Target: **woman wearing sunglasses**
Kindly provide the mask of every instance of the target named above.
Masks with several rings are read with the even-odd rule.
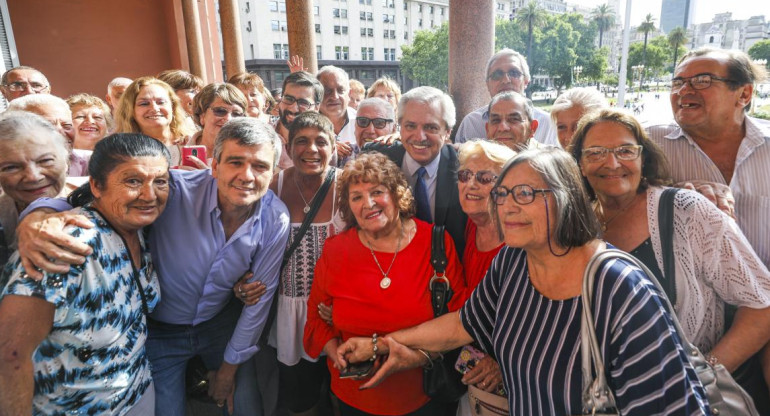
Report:
[[[476,341],[487,351],[494,354],[500,364],[511,415],[583,415],[581,349],[582,282],[585,269],[593,255],[606,248],[599,238],[600,226],[594,214],[577,165],[570,155],[559,148],[526,149],[509,161],[501,171],[490,194],[492,220],[505,244],[493,261],[485,277],[457,314],[450,313],[420,325],[380,336],[375,354],[388,356],[383,365],[364,387],[372,387],[393,372],[418,365],[411,350],[444,351]],[[672,415],[709,415],[704,392],[678,338],[671,330],[671,319],[644,273],[624,260],[613,258],[602,263],[597,271],[592,304],[595,326],[608,383],[615,397],[619,413],[625,416]],[[351,338],[338,348],[338,359],[342,365],[369,359],[373,354],[372,341],[366,338]]]
[[[460,164],[458,172],[458,184],[461,208],[468,218],[465,234],[466,243],[462,259],[467,290],[462,296],[466,300],[485,275],[492,261],[503,246],[503,242],[497,231],[497,227],[491,216],[489,209],[489,195],[505,163],[515,155],[514,151],[504,145],[482,140],[474,140],[462,144],[459,148],[458,156]],[[474,389],[480,389],[490,393],[501,393],[502,375],[498,363],[489,355],[480,352],[480,346],[474,344],[473,349],[469,348],[463,353],[470,357],[474,357],[468,365],[462,380],[477,397],[481,394]],[[472,414],[467,393],[460,401],[460,416]]]
[[[688,339],[714,362],[720,363],[732,372],[761,349],[770,340],[770,274],[733,220],[695,191],[678,190],[672,202],[663,202],[664,185],[671,182],[664,154],[646,135],[637,121],[628,114],[613,109],[583,116],[573,139],[572,155],[577,160],[603,230],[603,238],[620,249],[629,252],[645,263],[666,289]],[[673,216],[672,227],[659,221],[660,208],[670,210]],[[731,327],[726,322],[726,305],[738,307]],[[673,268],[666,270],[664,256],[668,251],[673,257]],[[663,250],[661,241],[671,242],[671,250]],[[767,398],[767,389],[761,395]]]
[[[208,157],[214,155],[213,149],[217,134],[226,123],[233,118],[244,116],[245,110],[248,106],[248,101],[241,91],[234,85],[225,83],[214,83],[206,86],[196,95],[193,101],[193,119],[202,129],[190,139],[189,145],[205,145]],[[205,160],[201,162],[210,163]]]

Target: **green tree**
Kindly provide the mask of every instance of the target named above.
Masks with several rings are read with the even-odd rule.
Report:
[[[680,51],[687,41],[686,34],[685,30],[681,27],[677,27],[671,31],[668,36],[668,41],[671,48],[673,52],[673,68],[672,72],[675,70],[677,63],[678,56]]]
[[[627,67],[627,76],[630,81],[632,74],[632,67],[637,65],[644,64],[646,73],[655,76],[659,76],[661,72],[666,66],[669,61],[671,55],[670,50],[666,36],[662,36],[650,40],[645,51],[643,45],[639,43],[630,44],[629,49]]]
[[[444,22],[439,28],[434,31],[428,30],[418,31],[415,35],[411,45],[403,45],[400,66],[402,72],[422,85],[429,85],[446,91],[448,86],[449,50],[449,42],[448,23]]]
[[[655,20],[652,15],[648,13],[644,21],[640,25],[637,29],[638,32],[644,33],[644,42],[642,60],[642,65],[647,66],[647,62],[646,58],[647,50],[648,38],[649,32],[655,31],[656,27],[654,21]],[[644,81],[644,70],[642,73],[641,79],[642,85]]]
[[[539,50],[548,51],[544,55],[542,69],[552,77],[558,93],[560,93],[562,88],[571,85],[573,81],[572,76],[573,66],[577,60],[577,56],[575,48],[580,39],[580,33],[576,31],[565,19],[558,17],[554,19],[550,19],[548,26],[544,28],[542,40],[538,46]]]
[[[536,27],[540,27],[546,20],[545,12],[538,4],[535,0],[531,0],[527,5],[520,9],[515,20],[521,24],[525,24],[527,28],[527,58],[529,66],[533,67],[533,57],[532,48],[534,36],[534,31]]]
[[[770,64],[770,40],[762,40],[752,45],[748,52],[749,56],[753,59],[766,59]]]
[[[603,44],[603,35],[605,31],[612,27],[615,22],[615,16],[614,12],[612,8],[609,4],[603,4],[596,7],[593,12],[592,15],[593,20],[597,23],[599,34],[599,47],[601,48]]]
[[[508,48],[518,51],[523,51],[526,47],[526,34],[524,28],[519,24],[517,22],[506,19],[497,19],[495,26],[495,50],[498,50]]]

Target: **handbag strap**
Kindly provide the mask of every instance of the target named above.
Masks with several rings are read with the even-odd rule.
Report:
[[[658,218],[660,234],[660,238],[664,269],[663,273],[664,279],[664,292],[668,297],[672,304],[676,304],[677,299],[675,279],[675,269],[673,247],[674,223],[674,206],[675,196],[679,189],[677,188],[666,188],[662,193],[659,201]]]
[[[281,273],[287,264],[293,253],[300,244],[316,215],[327,194],[336,175],[336,168],[330,167],[329,171],[317,193],[311,201],[310,208],[297,232],[293,241],[289,248],[284,252],[279,273]],[[267,341],[267,339],[277,312],[278,297],[276,292],[273,297],[266,323],[261,333],[259,343],[264,345]]]
[[[445,226],[441,225],[434,225],[432,229],[431,252],[431,263],[434,269],[434,274],[429,282],[429,289],[431,293],[431,303],[433,311],[435,317],[441,316],[448,311],[448,303],[453,296],[453,292],[445,273],[448,262],[446,255],[444,240]]]

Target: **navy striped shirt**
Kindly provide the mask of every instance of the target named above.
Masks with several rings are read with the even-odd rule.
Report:
[[[582,369],[580,354],[580,328],[582,305],[580,297],[563,300],[551,300],[540,294],[530,283],[525,251],[505,246],[494,260],[486,276],[460,311],[461,320],[466,330],[487,351],[493,351],[499,361],[508,395],[511,415],[581,415]],[[613,258],[603,264],[596,278],[593,307],[596,330],[608,379],[620,411],[624,416],[643,415],[708,415],[705,394],[690,364],[655,288],[639,269]]]

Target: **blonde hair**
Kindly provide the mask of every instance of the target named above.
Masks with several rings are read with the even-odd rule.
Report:
[[[350,91],[353,92],[357,93],[362,95],[362,96],[366,94],[366,89],[363,84],[359,81],[354,79],[350,79],[349,83]]]
[[[390,78],[385,76],[378,79],[368,88],[367,98],[374,97],[377,89],[381,87],[386,88],[394,94],[396,103],[399,103],[402,95],[401,90],[399,86],[395,81]]]
[[[466,142],[460,145],[458,153],[459,164],[462,167],[472,159],[479,157],[485,157],[500,169],[504,166],[506,162],[515,156],[516,152],[506,146],[493,142],[481,139]]]
[[[125,133],[142,133],[142,132],[134,117],[134,110],[135,102],[142,88],[151,85],[157,85],[163,88],[167,93],[172,106],[172,118],[169,127],[174,139],[172,144],[179,144],[184,141],[186,137],[194,133],[189,128],[185,122],[187,116],[177,96],[172,88],[166,83],[152,76],[145,76],[137,79],[130,84],[122,95],[115,114],[116,132]]]
[[[95,107],[102,111],[108,130],[111,131],[114,129],[114,121],[110,110],[106,103],[101,98],[85,93],[81,93],[70,96],[66,101],[73,114],[76,107]]]

